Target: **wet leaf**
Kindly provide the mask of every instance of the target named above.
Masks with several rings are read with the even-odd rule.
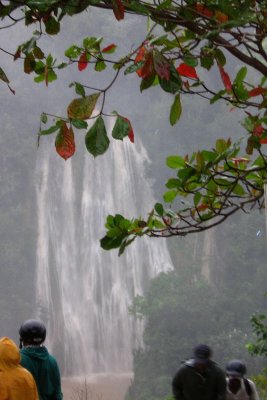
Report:
[[[95,108],[97,101],[99,97],[100,93],[95,93],[93,94],[85,97],[74,99],[69,105],[67,109],[68,117],[72,119],[78,119],[85,120],[89,118],[92,114]]]
[[[109,146],[109,138],[108,138],[104,122],[102,117],[101,116],[97,118],[97,119],[93,126],[90,128],[85,137],[85,144],[88,151],[95,157],[104,153],[105,153]]]
[[[66,122],[62,122],[62,124],[59,133],[58,133],[55,141],[55,145],[57,153],[65,160],[66,160],[71,157],[75,152],[75,145],[74,134],[72,128],[67,126]]]

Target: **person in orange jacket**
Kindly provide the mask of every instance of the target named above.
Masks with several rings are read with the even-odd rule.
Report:
[[[0,400],[38,400],[38,394],[36,385],[33,377],[29,371],[28,371],[20,365],[20,361],[21,357],[20,354],[19,349],[13,340],[7,337],[0,338]]]

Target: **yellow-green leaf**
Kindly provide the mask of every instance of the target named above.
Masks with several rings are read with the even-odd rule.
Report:
[[[80,98],[74,99],[69,105],[67,109],[68,117],[72,119],[81,120],[85,120],[89,118],[92,114],[95,108],[100,93],[94,93],[94,94]]]

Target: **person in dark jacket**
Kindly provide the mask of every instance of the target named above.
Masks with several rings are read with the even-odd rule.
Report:
[[[34,377],[37,387],[39,398],[39,400],[62,400],[63,396],[61,390],[61,380],[59,368],[56,359],[51,355],[43,344],[46,337],[46,329],[44,325],[40,320],[31,319],[24,322],[19,329],[20,341],[21,365],[29,371]]]
[[[226,400],[226,379],[224,371],[213,361],[211,360],[212,354],[210,347],[204,344],[199,344],[194,349],[192,358],[186,361],[182,367],[178,371],[174,377],[172,383],[172,390],[175,400]]]

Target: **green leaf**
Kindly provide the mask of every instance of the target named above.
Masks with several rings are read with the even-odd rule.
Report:
[[[72,119],[71,122],[74,127],[78,129],[87,129],[88,125],[86,121],[82,120],[78,120]]]
[[[184,159],[180,156],[168,156],[166,160],[166,163],[169,168],[176,169],[182,168],[186,166]]]
[[[167,203],[171,203],[176,198],[178,194],[177,190],[173,190],[165,192],[163,197],[165,202]]]
[[[45,23],[46,33],[51,35],[55,35],[59,33],[60,29],[60,23],[53,17],[51,15]]]
[[[244,186],[239,185],[241,184],[236,184],[233,189],[232,192],[240,196],[246,195],[245,194],[246,192],[245,191],[243,187]]]
[[[180,99],[180,94],[177,94],[175,97],[174,101],[171,107],[170,114],[170,122],[172,126],[179,120],[182,112],[182,107]]]
[[[210,99],[210,104],[213,104],[220,99],[221,99],[221,98],[226,92],[226,90],[220,90],[219,92]]]
[[[122,235],[112,237],[108,237],[107,235],[100,240],[100,244],[103,249],[105,250],[109,250],[114,249],[120,247],[120,246],[122,242],[127,236],[126,234]]]
[[[95,65],[95,71],[100,72],[106,69],[106,65],[104,61],[97,61]]]
[[[216,142],[216,151],[220,154],[224,152],[228,147],[226,141],[223,139],[218,139]]]
[[[65,51],[65,56],[69,58],[74,59],[78,58],[81,54],[83,50],[83,49],[75,45],[72,46]]]
[[[163,216],[164,210],[163,205],[160,203],[156,203],[154,207],[155,210],[159,216]]]
[[[40,130],[39,133],[40,136],[44,135],[48,135],[53,133],[60,129],[60,125],[54,125],[49,128],[45,130]]]
[[[183,62],[187,65],[192,67],[196,67],[198,65],[198,61],[197,58],[190,56],[186,56],[183,58]]]
[[[194,200],[193,198],[194,204],[196,206],[198,205],[200,200],[201,200],[202,196],[200,192],[196,192],[195,196],[194,194]]]
[[[75,82],[75,91],[77,94],[83,96],[81,97],[85,97],[85,91],[84,86],[79,83]]]
[[[215,48],[214,54],[217,61],[220,66],[224,66],[226,63],[226,59],[224,54],[221,50],[217,48],[216,50]]]
[[[140,86],[140,90],[142,93],[142,91],[147,89],[152,86],[155,82],[157,78],[157,75],[156,77],[154,73],[153,75],[152,75],[145,79],[142,79]]]
[[[112,137],[119,140],[123,140],[123,138],[127,137],[129,133],[131,128],[129,124],[123,117],[119,116],[116,119],[116,121],[112,131]]]
[[[181,185],[181,184],[180,180],[172,178],[171,178],[166,182],[165,186],[169,189],[174,189],[174,188],[176,189],[180,187]]]
[[[85,137],[85,144],[88,151],[95,157],[99,155],[101,155],[105,153],[109,146],[109,138],[108,138],[104,122],[102,117],[101,116],[97,118],[97,119],[93,126],[90,128]]]
[[[247,67],[243,66],[245,67],[240,68],[240,69],[237,74],[235,78],[234,83],[238,85],[239,84],[244,81],[245,78],[247,74]]]

